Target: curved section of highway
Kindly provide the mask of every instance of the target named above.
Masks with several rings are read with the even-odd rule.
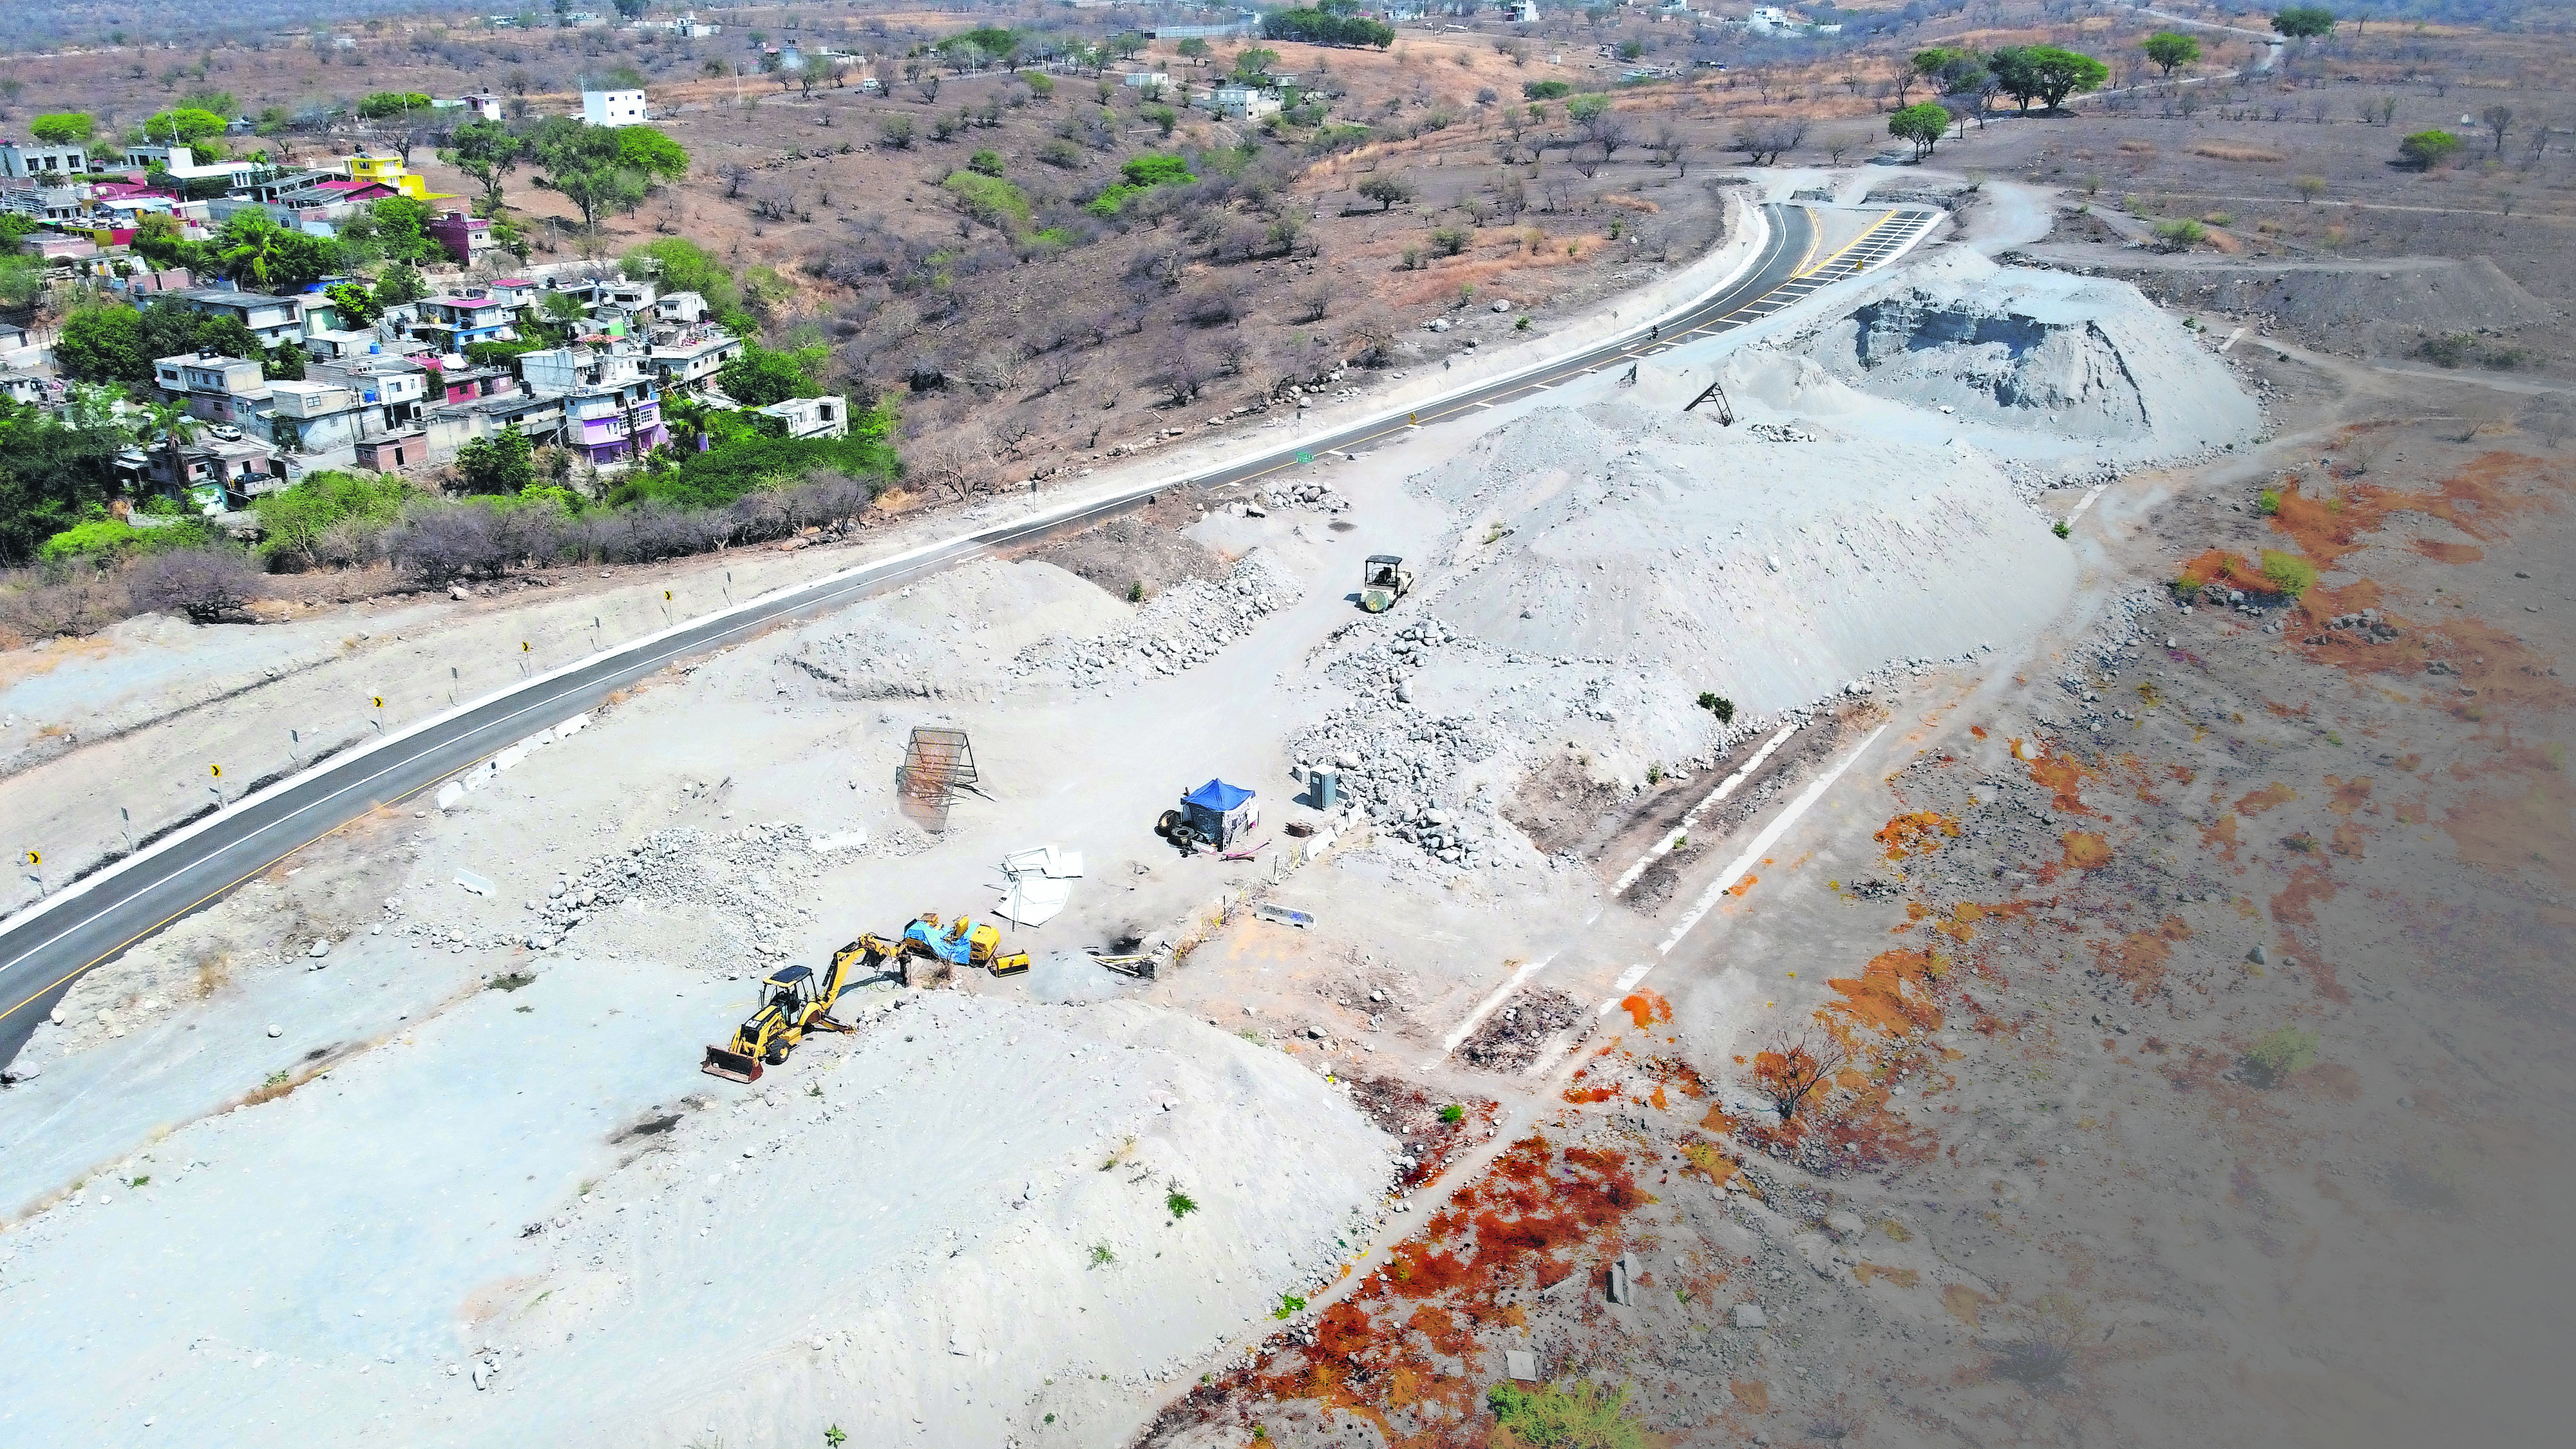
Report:
[[[1938,213],[1892,209],[1849,245],[1818,259],[1816,216],[1804,207],[1764,206],[1766,237],[1751,265],[1717,290],[1612,342],[1466,388],[1446,398],[1180,476],[1144,483],[953,538],[760,597],[596,655],[418,723],[240,800],[0,923],[0,1063],[11,1058],[74,979],[166,925],[216,900],[280,858],[375,807],[404,800],[514,743],[594,707],[611,692],[680,660],[737,642],[782,619],[817,613],[939,569],[971,555],[1112,514],[1163,488],[1243,483],[1403,429],[1521,397],[1774,314],[1824,286],[1899,253],[1929,230]]]

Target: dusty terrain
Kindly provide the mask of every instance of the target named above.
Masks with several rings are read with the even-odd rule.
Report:
[[[1607,1409],[1648,1444],[2548,1443],[2552,1314],[2571,1286],[2547,1205],[2569,1192],[2564,1028],[2576,809],[2564,776],[2571,464],[2546,368],[2446,368],[2404,354],[2414,283],[2312,266],[2314,317],[2221,322],[2196,288],[2279,256],[2156,259],[2090,227],[2080,189],[1864,166],[1811,178],[1845,200],[1900,185],[1954,206],[1936,246],[1779,317],[1240,490],[1156,502],[1087,533],[972,563],[660,675],[467,790],[367,816],[82,981],[0,1096],[0,1341],[29,1384],[0,1416],[27,1443],[93,1443],[153,1428],[220,1441],[323,1418],[352,1438],[690,1444],[926,1443],[1489,1446],[1514,1443],[1499,1385]],[[1027,975],[864,989],[849,1020],[747,1089],[690,1070],[750,1005],[752,977],[927,911],[992,910],[1004,855],[1044,844],[1083,856],[1062,914],[1004,937],[1037,957]],[[227,700],[148,627],[10,684],[110,700],[127,733],[71,748],[25,737],[5,790],[97,835],[96,794],[154,729],[278,734],[313,697],[267,684]],[[516,620],[652,622],[659,590],[641,575],[468,604],[387,632],[504,643]],[[892,775],[913,725],[966,728],[981,775],[934,832],[898,808]],[[1149,824],[1211,775],[1257,789],[1262,816],[1239,860],[1177,853]],[[288,666],[345,691],[327,618],[222,635],[227,680]],[[1351,607],[1361,555],[1403,553],[1421,584],[1385,616]],[[759,555],[770,583],[943,526],[919,519],[836,550]],[[2042,124],[2008,123],[1940,152],[1965,167]],[[2448,245],[2381,271],[2489,275]],[[1155,955],[1147,980],[1099,969],[1085,948]],[[2493,273],[2546,301],[2548,280],[2499,250]],[[1735,422],[1681,407],[1719,381]],[[2130,110],[2048,131],[2164,125]]]

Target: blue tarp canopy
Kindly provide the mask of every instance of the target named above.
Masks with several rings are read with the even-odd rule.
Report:
[[[940,959],[954,965],[967,965],[969,959],[970,943],[962,931],[952,939],[943,931],[933,929],[917,919],[907,927],[904,934],[907,938],[922,942]]]
[[[1253,798],[1255,791],[1230,785],[1218,779],[1212,779],[1204,785],[1183,796],[1183,804],[1190,806],[1222,813],[1230,812]]]

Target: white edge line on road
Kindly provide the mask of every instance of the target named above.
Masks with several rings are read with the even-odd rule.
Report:
[[[728,608],[700,615],[610,649],[598,651],[422,720],[331,757],[224,807],[118,861],[0,920],[0,935],[7,934],[172,851],[221,824],[238,811],[307,785],[312,779],[511,697],[609,660],[637,654],[655,643],[778,603],[795,594],[822,592],[862,574],[896,567],[972,540],[976,535],[1008,527],[1042,527],[1103,504],[1196,482],[1199,477],[1240,465],[1220,462],[1164,479],[1109,488],[1028,514],[1016,523],[997,523],[756,596]],[[1768,236],[1720,280],[1662,315],[1666,318],[1682,316],[1733,286],[1761,264],[1775,236]],[[1516,372],[1460,387],[1451,397],[1507,385],[1614,343],[1600,340],[1534,363]],[[1361,419],[1258,451],[1262,454],[1322,450],[1322,439],[1394,419],[1392,409],[1380,419]],[[65,933],[59,932],[0,965],[0,971],[10,970]],[[1422,399],[1404,410],[1411,413],[1446,399]],[[1771,234],[1762,202],[1751,208]]]
[[[1609,895],[1615,897],[1625,892],[1654,861],[1673,850],[1702,812],[1711,804],[1724,799],[1797,730],[1794,720],[1780,729],[1746,762],[1686,812],[1678,826],[1631,865],[1613,884]]]
[[[1554,959],[1553,951],[1547,956],[1523,965],[1514,971],[1499,988],[1491,994],[1445,1037],[1439,1054],[1424,1065],[1426,1069],[1438,1066],[1518,987]]]
[[[1741,880],[1786,831],[1860,758],[1888,726],[1880,725],[1831,770],[1813,781],[1790,806],[1775,817],[1710,885],[1657,948],[1657,957],[1667,956],[1682,938],[1714,908],[1726,890]]]

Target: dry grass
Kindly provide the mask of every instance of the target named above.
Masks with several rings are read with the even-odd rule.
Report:
[[[2287,153],[2268,147],[2243,143],[2216,141],[2196,141],[2184,148],[2191,154],[2224,161],[2254,163],[2271,163],[2287,160]],[[2122,143],[2122,149],[2127,151],[2130,143]]]
[[[1662,208],[1655,202],[1623,193],[1608,193],[1598,198],[1602,205],[1620,208],[1648,215],[1660,214]]]
[[[210,949],[198,957],[194,967],[194,987],[197,998],[201,1000],[209,998],[228,984],[231,978],[232,957],[228,951]]]

